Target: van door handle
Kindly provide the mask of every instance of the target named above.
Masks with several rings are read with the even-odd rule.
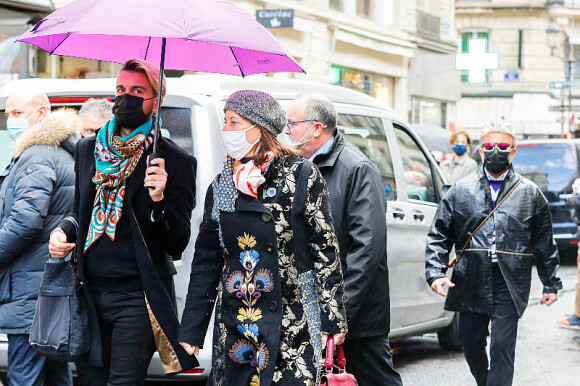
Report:
[[[405,214],[402,210],[395,208],[394,207],[392,214],[393,218],[401,220],[404,220],[405,218]]]
[[[424,214],[420,212],[417,212],[413,214],[415,221],[419,222],[423,222],[425,218],[425,216]]]

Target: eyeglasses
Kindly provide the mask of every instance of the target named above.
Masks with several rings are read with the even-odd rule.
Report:
[[[508,143],[484,143],[482,146],[485,151],[492,151],[497,145],[497,148],[501,151],[506,152],[512,145]]]
[[[308,119],[306,120],[302,120],[298,121],[288,122],[286,125],[288,128],[292,130],[295,126],[297,124],[305,122],[319,122],[316,120],[312,119]]]

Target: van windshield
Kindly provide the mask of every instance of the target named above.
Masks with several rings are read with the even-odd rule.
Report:
[[[514,169],[523,176],[535,182],[541,190],[546,196],[549,201],[558,201],[559,194],[572,192],[571,186],[576,178],[578,178],[578,159],[576,145],[572,142],[566,143],[554,143],[522,144],[517,146],[517,153],[513,162]]]

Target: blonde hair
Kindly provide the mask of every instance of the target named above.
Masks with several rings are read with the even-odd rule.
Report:
[[[469,146],[472,144],[472,140],[466,131],[462,130],[456,130],[458,131],[454,131],[450,137],[449,140],[450,145],[454,145],[453,144],[459,135],[463,135],[466,137],[467,143]]]
[[[147,77],[150,84],[154,91],[154,94],[157,95],[159,86],[159,81],[160,69],[156,66],[146,61],[139,59],[134,58],[128,60],[123,66],[121,70],[144,73],[143,74]],[[161,94],[164,98],[166,94],[166,80],[163,74],[162,85]]]

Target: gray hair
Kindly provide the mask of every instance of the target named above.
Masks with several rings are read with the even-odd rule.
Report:
[[[511,136],[513,141],[513,147],[516,148],[516,139],[514,129],[511,123],[503,119],[499,118],[500,119],[493,119],[488,122],[484,125],[480,134],[480,144],[483,143],[483,139],[487,134],[492,133],[497,133],[506,134]]]
[[[338,116],[334,104],[325,96],[321,94],[304,94],[296,97],[296,100],[303,102],[306,114],[306,119],[318,121],[322,123],[327,131],[333,133],[337,131],[337,122]]]
[[[112,116],[112,111],[114,104],[105,99],[91,98],[84,102],[79,111],[79,115],[81,120],[87,112],[90,113],[97,118],[108,118]]]

